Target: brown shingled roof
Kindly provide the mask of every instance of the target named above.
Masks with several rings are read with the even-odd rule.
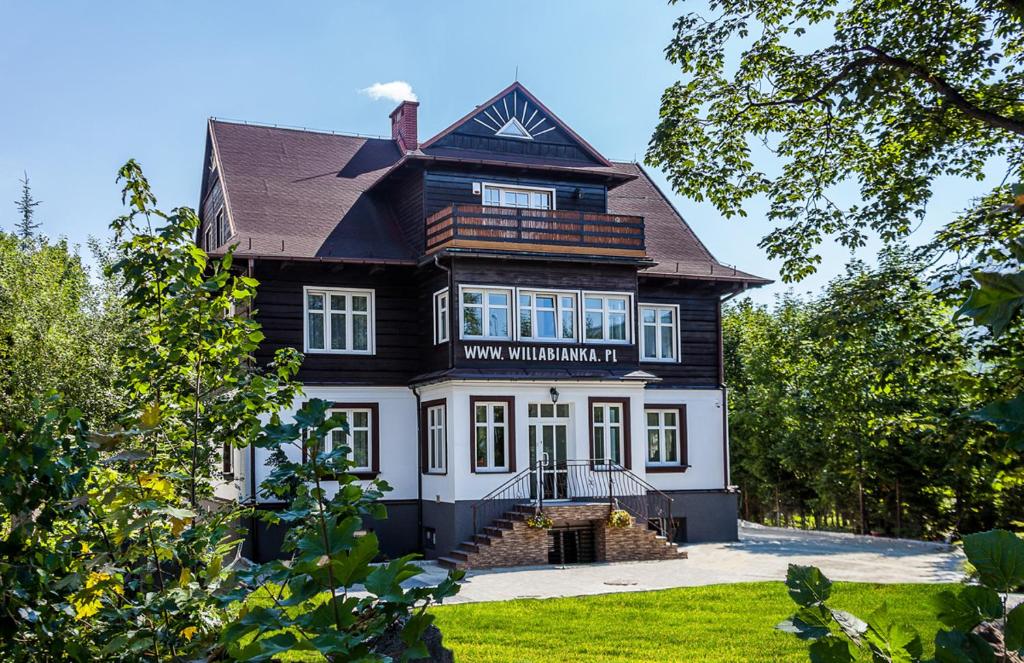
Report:
[[[268,256],[302,259],[333,259],[414,264],[419,255],[405,242],[389,204],[369,190],[404,159],[391,139],[371,138],[210,120],[210,136],[229,207],[238,256]],[[622,183],[608,191],[608,212],[644,216],[647,253],[657,264],[642,271],[644,275],[741,282],[757,286],[771,281],[719,264],[639,164],[614,161],[610,168],[594,167],[579,170],[605,172]],[[412,153],[405,160],[418,158]]]
[[[402,156],[392,140],[351,136],[210,120],[210,133],[227,197],[239,255],[268,255],[303,258],[348,258],[387,261],[412,261],[417,257],[402,237],[390,207],[367,194],[366,190]]]
[[[621,172],[638,177],[608,192],[608,212],[643,216],[647,253],[657,264],[642,271],[643,275],[660,276],[693,277],[721,281],[736,281],[759,285],[767,284],[771,281],[720,263],[698,238],[675,207],[640,165],[632,162],[613,162],[613,166]]]

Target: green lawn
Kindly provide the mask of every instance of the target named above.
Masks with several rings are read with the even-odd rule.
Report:
[[[446,646],[454,650],[457,663],[567,662],[710,661],[718,662],[807,661],[806,645],[790,635],[775,631],[773,626],[793,612],[794,606],[781,582],[762,582],[573,598],[448,605],[434,609]],[[865,617],[884,600],[895,617],[913,624],[924,640],[926,653],[930,653],[937,624],[928,598],[951,585],[881,585],[854,583],[835,583],[830,605]]]

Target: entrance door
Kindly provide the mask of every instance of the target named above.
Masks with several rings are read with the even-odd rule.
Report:
[[[538,460],[542,461],[541,480],[543,500],[560,500],[570,498],[569,491],[567,456],[569,425],[570,421],[568,404],[535,403],[528,405],[529,441],[531,467],[536,468]],[[536,499],[536,478],[531,488],[531,496]]]

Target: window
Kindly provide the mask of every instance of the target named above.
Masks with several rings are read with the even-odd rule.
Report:
[[[216,217],[217,235],[217,247],[222,245],[229,239],[229,228],[226,219],[226,215],[224,207],[222,205],[218,210]]]
[[[472,414],[472,437],[473,441],[472,468],[473,472],[501,472],[514,471],[514,430],[513,415],[514,401],[512,397],[470,397],[470,403]]]
[[[305,352],[357,354],[373,354],[373,290],[323,289],[306,287],[305,292]]]
[[[630,299],[628,295],[614,295],[594,293],[583,293],[584,302],[585,342],[629,342],[629,305]]]
[[[650,471],[670,471],[684,469],[687,463],[686,454],[686,405],[678,406],[649,406],[645,408],[647,444],[647,466]]]
[[[222,474],[226,477],[233,475],[233,446],[228,442],[224,442],[222,445]]]
[[[576,322],[577,299],[574,293],[533,292],[520,290],[518,294],[520,318],[520,338],[534,340],[575,340]]]
[[[462,301],[462,338],[479,338],[510,339],[510,314],[511,290],[504,289],[466,288],[461,291]]]
[[[620,465],[630,468],[628,405],[628,399],[606,399],[590,398],[591,414],[591,428],[592,458],[601,463]]]
[[[443,401],[441,404],[426,407],[427,457],[427,473],[446,473],[446,406]]]
[[[376,474],[379,466],[379,423],[378,408],[376,404],[346,404],[338,403],[328,411],[328,415],[341,414],[348,426],[348,433],[340,428],[330,431],[320,443],[308,449],[304,449],[304,458],[308,459],[313,454],[323,452],[328,453],[341,446],[349,447],[349,457],[353,464],[351,471],[358,476]]]
[[[205,232],[204,247],[206,251],[212,251],[215,247],[213,243],[213,234],[214,230],[212,225],[208,223]]]
[[[485,184],[483,188],[483,204],[490,206],[551,210],[555,209],[555,189],[533,189],[525,187]]]
[[[446,343],[449,339],[449,290],[443,289],[434,294],[434,344]]]
[[[653,305],[641,304],[639,308],[641,323],[640,335],[641,355],[641,361],[671,362],[678,361],[678,336],[677,331],[678,307],[674,305]]]

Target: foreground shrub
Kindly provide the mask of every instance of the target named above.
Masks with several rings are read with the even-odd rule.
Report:
[[[1007,531],[994,530],[964,537],[964,551],[979,576],[980,585],[965,585],[958,592],[943,591],[933,599],[937,618],[946,628],[935,635],[935,660],[942,663],[984,663],[1017,660],[1024,655],[1024,604],[1007,611],[1007,594],[1024,581],[1024,541]],[[790,565],[786,582],[790,596],[799,607],[797,612],[777,627],[810,642],[810,660],[815,663],[852,663],[855,659],[850,647],[866,651],[875,662],[918,662],[924,660],[921,637],[911,625],[893,619],[884,603],[865,619],[827,606],[832,584],[817,568]]]
[[[235,574],[243,586],[224,600],[244,600],[247,596],[262,597],[263,602],[245,602],[235,621],[222,633],[222,641],[232,655],[245,660],[267,660],[284,651],[315,651],[334,661],[384,661],[377,648],[381,638],[398,627],[406,650],[404,658],[426,658],[428,654],[421,637],[434,618],[426,608],[455,594],[463,572],[453,572],[437,587],[402,588],[401,583],[421,573],[410,555],[379,565],[370,564],[381,554],[375,533],[362,531],[364,518],[382,519],[387,516],[379,499],[390,487],[383,481],[360,482],[347,472],[352,468],[351,448],[336,441],[348,438],[348,423],[339,415],[325,418],[330,404],[317,398],[303,405],[292,424],[267,426],[256,444],[271,451],[276,468],[261,486],[266,493],[291,500],[288,510],[263,514],[267,521],[291,525],[282,549],[291,555],[287,561],[275,561]],[[328,478],[338,480],[338,489],[330,493],[322,483]],[[327,450],[322,442],[328,438],[336,442]],[[268,596],[273,605],[265,605]]]

